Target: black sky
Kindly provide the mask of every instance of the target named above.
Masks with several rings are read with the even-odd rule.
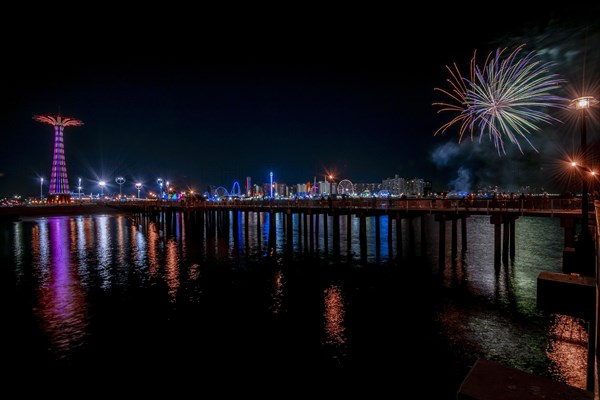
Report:
[[[229,187],[251,175],[253,183],[267,182],[271,170],[277,181],[294,184],[322,178],[326,171],[355,182],[377,182],[397,174],[404,178],[421,177],[432,181],[436,190],[446,190],[459,175],[460,166],[481,169],[471,176],[472,184],[483,176],[502,185],[498,170],[518,168],[510,158],[499,158],[489,142],[479,144],[487,149],[463,146],[471,155],[490,152],[495,158],[493,167],[469,156],[460,161],[443,165],[431,159],[437,148],[457,141],[456,131],[438,137],[432,134],[448,118],[431,106],[441,96],[432,89],[445,84],[445,65],[455,62],[466,66],[475,49],[485,54],[501,46],[513,46],[518,38],[540,37],[551,20],[570,27],[587,25],[600,18],[599,6],[589,6],[588,13],[568,6],[554,10],[495,9],[492,3],[482,12],[447,6],[441,9],[425,3],[405,10],[380,8],[250,9],[225,13],[202,9],[108,10],[91,13],[78,10],[21,16],[15,28],[3,27],[1,40],[4,63],[0,88],[4,101],[0,118],[0,195],[39,193],[39,177],[49,180],[52,152],[52,127],[31,120],[35,114],[61,114],[82,120],[85,126],[65,128],[65,149],[71,188],[81,176],[85,192],[98,191],[97,181],[104,178],[116,191],[115,177],[124,176],[128,181],[122,188],[131,194],[136,180],[151,188],[159,176],[182,188],[190,187],[204,191],[208,185]],[[527,154],[527,162],[538,167],[540,154]]]

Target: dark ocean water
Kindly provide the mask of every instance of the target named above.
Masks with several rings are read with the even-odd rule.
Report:
[[[516,246],[514,258],[495,266],[493,250],[494,232],[488,216],[470,216],[467,225],[467,251],[456,254],[447,246],[444,260],[439,260],[439,228],[432,216],[426,216],[422,235],[420,223],[402,223],[402,255],[398,257],[395,222],[388,241],[387,217],[381,217],[379,244],[374,219],[366,218],[367,245],[359,245],[359,219],[351,218],[351,239],[346,238],[346,217],[340,218],[340,249],[333,251],[331,217],[328,222],[328,239],[323,238],[323,224],[312,252],[294,215],[292,243],[285,238],[284,215],[252,214],[246,230],[242,216],[236,231],[231,222],[208,232],[177,214],[172,218],[134,220],[125,215],[103,215],[30,218],[0,226],[1,291],[5,294],[6,318],[3,360],[8,372],[4,374],[7,384],[24,392],[61,393],[83,384],[82,398],[101,391],[117,394],[162,394],[178,398],[180,393],[222,398],[240,394],[284,398],[306,395],[342,398],[360,394],[371,398],[400,397],[417,390],[419,397],[451,399],[478,356],[585,389],[587,342],[586,321],[557,314],[546,314],[536,308],[536,279],[541,271],[562,271],[563,234],[558,218],[522,217],[516,220]]]

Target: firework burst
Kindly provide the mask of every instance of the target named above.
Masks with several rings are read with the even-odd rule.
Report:
[[[540,130],[539,123],[551,123],[562,121],[549,115],[546,110],[550,108],[567,108],[568,100],[552,94],[564,81],[550,71],[554,63],[543,63],[537,60],[535,51],[522,56],[520,54],[525,45],[521,45],[507,55],[507,49],[499,49],[494,53],[490,53],[481,68],[476,63],[476,53],[470,61],[470,78],[463,77],[455,63],[454,68],[446,67],[451,76],[447,81],[450,85],[450,90],[434,88],[450,97],[450,101],[433,103],[433,105],[441,107],[437,113],[448,111],[458,114],[438,129],[433,135],[443,133],[452,126],[459,125],[459,143],[463,138],[464,134],[468,131],[472,140],[477,132],[481,143],[483,136],[488,136],[500,154],[505,152],[505,139],[515,145],[523,152],[520,141],[523,140],[536,150],[527,136],[533,132]]]

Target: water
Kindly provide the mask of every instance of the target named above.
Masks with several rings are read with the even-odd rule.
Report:
[[[41,382],[54,382],[43,391],[68,389],[65,379],[87,382],[84,397],[100,390],[174,394],[191,390],[198,394],[239,392],[286,399],[302,393],[343,396],[361,394],[422,392],[422,397],[454,399],[459,385],[478,356],[585,389],[587,346],[586,322],[572,317],[544,313],[536,308],[536,278],[541,271],[561,271],[563,231],[557,218],[523,217],[516,220],[516,248],[514,260],[494,266],[493,228],[488,216],[468,217],[468,248],[454,257],[448,245],[444,260],[439,261],[437,221],[426,215],[423,237],[420,224],[402,223],[402,257],[398,257],[394,220],[391,243],[387,238],[387,217],[381,217],[381,239],[378,252],[374,219],[367,218],[367,247],[359,246],[359,219],[351,218],[351,241],[346,240],[346,217],[340,217],[340,254],[332,250],[332,218],[329,222],[327,247],[323,235],[323,219],[312,253],[294,215],[292,245],[285,242],[283,215],[275,215],[275,237],[268,214],[251,214],[247,234],[242,219],[235,233],[232,224],[220,226],[219,234],[209,235],[177,214],[173,219],[133,220],[124,215],[33,218],[1,225],[2,292],[6,294],[4,361],[10,372],[8,381],[23,391],[40,389]]]

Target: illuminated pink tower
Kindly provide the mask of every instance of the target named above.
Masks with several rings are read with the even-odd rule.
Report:
[[[37,115],[32,118],[39,122],[49,124],[54,126],[54,142],[53,159],[49,192],[49,202],[70,202],[70,196],[64,148],[63,129],[68,126],[79,126],[83,125],[83,121],[61,116]]]

